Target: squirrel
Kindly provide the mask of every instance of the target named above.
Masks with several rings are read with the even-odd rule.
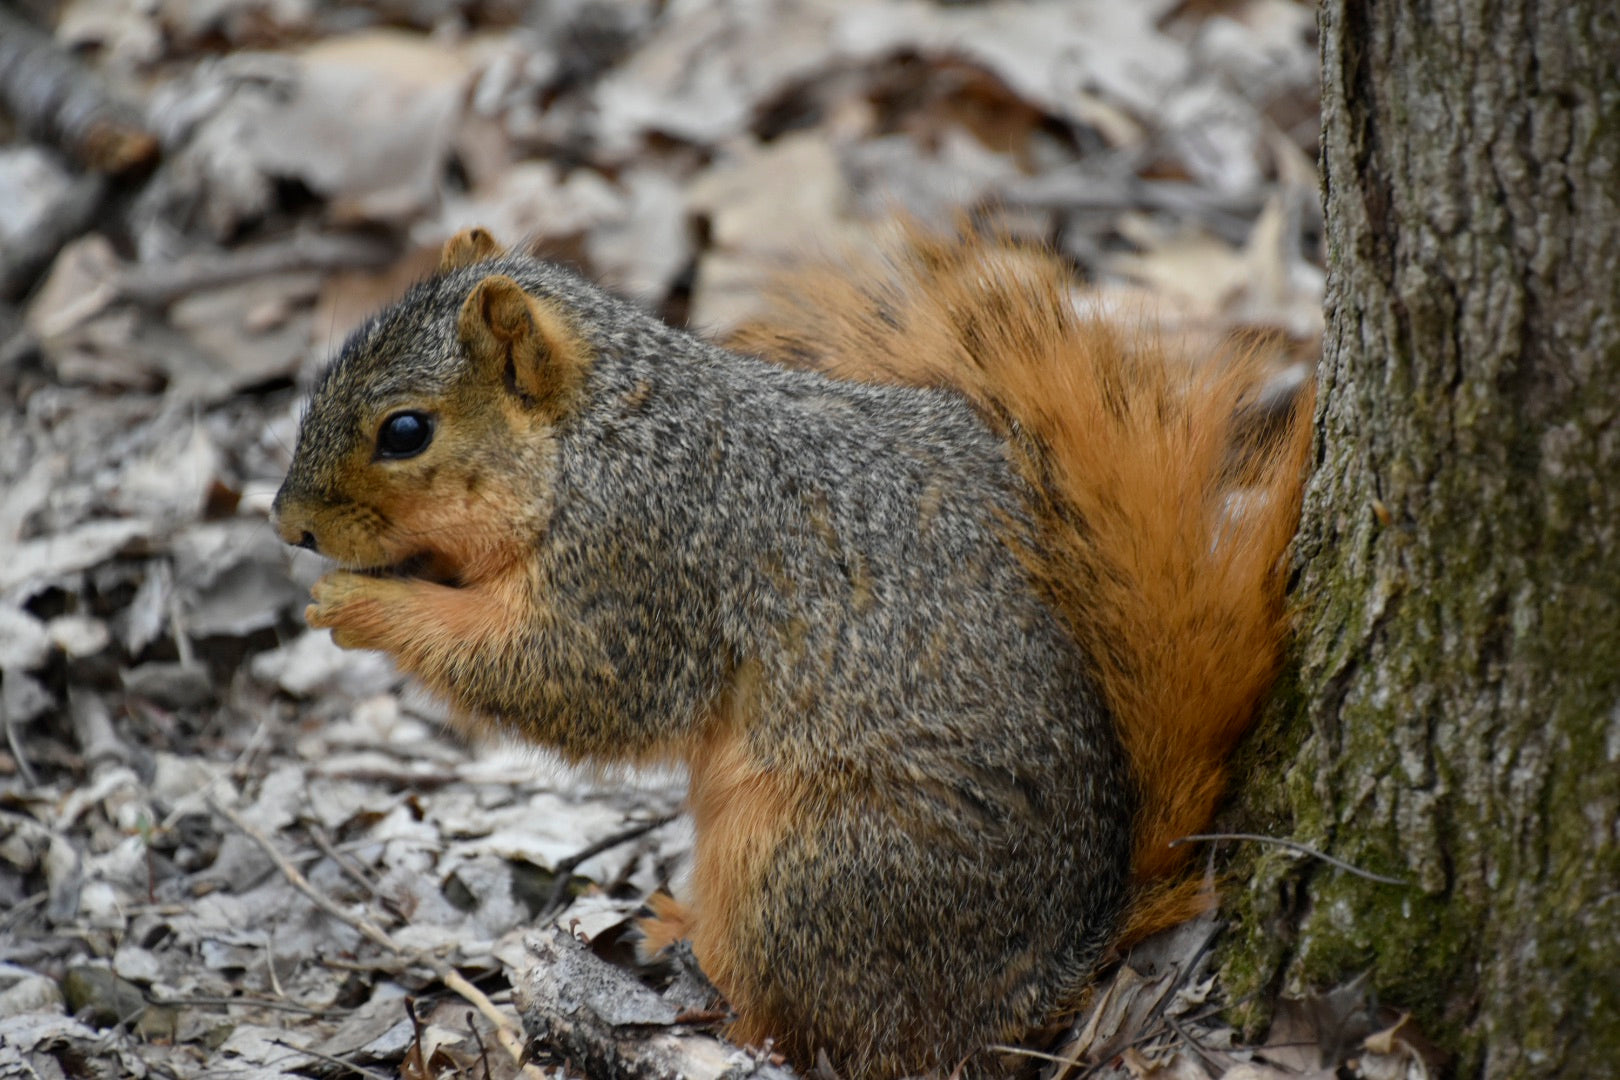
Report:
[[[561,267],[506,249],[478,228],[447,242],[438,272],[352,334],[315,385],[272,516],[280,537],[338,564],[314,585],[306,619],[345,648],[380,650],[449,703],[466,730],[510,733],[579,763],[684,763],[696,836],[688,897],[656,896],[642,928],[649,953],[683,938],[736,1015],[728,1034],[858,1078],[1005,1070],[985,1047],[1012,1041],[1076,1008],[1108,951],[1186,918],[1206,902],[1173,840],[1205,827],[1223,790],[1225,761],[1277,673],[1285,634],[1285,554],[1298,520],[1313,407],[1309,381],[1278,391],[1274,357],[1257,345],[1189,359],[1150,333],[1080,313],[1062,260],[1031,245],[973,235],[908,237],[873,266],[808,270],[777,284],[773,308],[721,347],[669,326]]]

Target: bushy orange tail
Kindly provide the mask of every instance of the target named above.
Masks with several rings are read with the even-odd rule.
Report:
[[[1227,346],[1213,356],[1179,356],[1152,333],[1079,313],[1068,269],[1045,250],[998,240],[934,238],[913,231],[882,261],[800,271],[774,289],[771,311],[733,336],[732,346],[846,378],[956,388],[1003,434],[1036,495],[1037,542],[1027,555],[1036,577],[1096,663],[1141,790],[1133,860],[1137,894],[1123,937],[1135,939],[1189,915],[1200,903],[1187,883],[1174,876],[1190,850],[1170,842],[1206,827],[1223,789],[1226,760],[1277,672],[1284,636],[1284,556],[1298,519],[1312,405],[1309,381],[1280,379],[1276,356],[1252,344]]]

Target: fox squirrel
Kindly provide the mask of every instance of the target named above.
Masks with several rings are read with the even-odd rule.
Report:
[[[280,537],[335,560],[305,615],[343,647],[381,650],[452,704],[467,727],[513,733],[578,762],[684,762],[697,834],[689,899],[660,898],[644,928],[650,949],[683,938],[737,1014],[733,1039],[774,1043],[801,1064],[823,1049],[846,1076],[999,1071],[983,1051],[1073,1008],[1105,950],[1185,918],[1200,904],[1171,840],[1205,826],[1223,786],[1223,762],[1275,675],[1283,636],[1283,556],[1298,519],[1312,392],[1267,393],[1274,363],[1257,349],[1190,363],[1151,338],[1078,314],[1059,260],[1013,242],[911,236],[887,262],[856,273],[814,270],[782,284],[774,311],[721,348],[666,325],[557,266],[505,251],[477,228],[448,241],[438,273],[354,333],[315,387],[274,512]]]

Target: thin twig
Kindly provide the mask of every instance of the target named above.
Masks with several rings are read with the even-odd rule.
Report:
[[[367,961],[352,961],[336,956],[325,956],[320,959],[323,966],[335,971],[350,972],[368,975],[382,974],[397,980],[407,973],[412,965],[411,957],[403,957],[393,960],[378,958]]]
[[[1204,959],[1209,953],[1215,940],[1224,928],[1223,924],[1211,918],[1209,929],[1198,949],[1191,959],[1181,970],[1177,978],[1166,991],[1145,1018],[1146,1022],[1156,1022],[1168,1019],[1164,1014],[1169,1005],[1175,997],[1189,982],[1202,965]]]
[[[591,844],[572,855],[557,862],[553,868],[554,880],[552,891],[542,911],[542,919],[549,918],[564,908],[563,900],[574,870],[585,861],[612,848],[639,838],[673,821],[676,815],[668,814],[629,827]]]
[[[1410,886],[1411,882],[1405,879],[1380,875],[1360,868],[1303,844],[1283,838],[1247,833],[1209,833],[1184,836],[1169,843],[1172,848],[1188,842],[1232,840],[1266,843],[1287,848],[1316,858],[1356,876],[1375,882],[1393,885]]]
[[[1159,1025],[1132,1040],[1122,1049],[1141,1049],[1164,1035],[1164,1022],[1165,1018],[1161,1017]],[[1182,1018],[1183,1023],[1196,1024],[1220,1015],[1227,1006],[1213,1006],[1198,1013]],[[1106,1059],[1087,1068],[1081,1079],[1092,1076],[1106,1063]],[[1236,1008],[1252,999],[1253,995],[1249,994],[1232,1003],[1229,1007]]]
[[[295,1013],[320,1018],[338,1018],[350,1015],[354,1010],[313,1007],[292,1002],[250,997],[203,996],[199,997],[162,997],[147,995],[147,1002],[156,1007],[248,1007]]]
[[[674,1023],[683,1025],[698,1026],[724,1022],[731,1018],[733,1014],[729,1009],[687,1009],[677,1013],[674,1019]]]
[[[148,307],[162,307],[199,290],[218,287],[272,274],[376,267],[384,264],[395,254],[388,244],[366,236],[297,234],[289,238],[216,254],[198,254],[170,264],[142,264],[129,268],[116,279],[119,298]]]
[[[389,1080],[384,1074],[372,1071],[338,1057],[305,1047],[299,1047],[279,1039],[273,1038],[268,1040],[273,1044],[298,1054],[306,1055],[372,1080]]]
[[[1218,1077],[1224,1072],[1202,1046],[1175,1018],[1165,1017],[1164,1021],[1201,1062],[1206,1072],[1212,1077]]]
[[[0,930],[6,930],[15,923],[20,921],[22,917],[35,908],[43,904],[48,899],[49,893],[43,891],[34,894],[18,902],[10,909],[0,914]]]
[[[375,884],[357,867],[350,862],[338,851],[324,831],[318,826],[312,826],[309,830],[310,837],[320,851],[328,858],[348,877],[362,888],[392,916],[404,924],[410,921],[393,900],[381,893]]]
[[[1042,1051],[1035,1050],[1031,1048],[1006,1044],[990,1044],[985,1048],[996,1053],[1009,1054],[1057,1064],[1072,1068],[1081,1064],[1077,1059],[1065,1057]]]
[[[4,727],[6,739],[12,757],[26,790],[31,791],[40,787],[37,777],[32,768],[18,741],[17,732],[18,725],[13,724],[2,702],[0,702],[0,726]]]
[[[524,1076],[534,1080],[545,1080],[537,1068],[526,1064],[526,1037],[521,1027],[499,1010],[482,991],[472,984],[450,965],[434,956],[399,945],[384,931],[368,919],[353,915],[313,887],[307,879],[280,851],[272,840],[217,799],[209,798],[213,809],[261,847],[289,882],[324,912],[355,930],[368,940],[385,950],[428,968],[445,986],[465,999],[493,1024],[497,1039]]]
[[[423,1050],[423,1039],[424,1025],[418,1015],[414,998],[408,995],[403,1000],[403,1006],[412,1027],[412,1040],[401,1064],[401,1072],[413,1075],[431,1075],[427,1057]]]
[[[375,899],[381,899],[375,886],[359,869],[351,864],[335,848],[323,829],[318,826],[311,826],[307,831],[315,846],[328,858],[332,861],[343,874],[364,890],[367,895]]]
[[[278,998],[285,998],[285,993],[280,983],[274,960],[274,926],[266,932],[265,939],[266,962],[271,988]]]
[[[8,746],[16,769],[23,782],[25,791],[32,791],[40,786],[37,778],[27,758],[16,739],[16,727],[8,722],[3,722]]]
[[[1201,967],[1223,925],[1211,919],[1208,932],[1189,961],[1184,964],[1175,961],[1179,969],[1176,979],[1160,993],[1155,1004],[1141,1019],[1137,1027],[1140,1034],[1118,1051],[1141,1047],[1161,1037],[1165,1031],[1165,1011]],[[1050,1080],[1069,1075],[1068,1071],[1080,1068],[1082,1064],[1079,1055],[1082,1050],[1093,1051],[1096,1043],[1080,1046],[1079,1041],[1084,1034],[1091,1011],[1087,1010],[1076,1016],[1060,1044],[1072,1051],[1066,1056],[1047,1055],[1049,1060],[1065,1066],[1065,1070],[1052,1073]],[[1086,1066],[1081,1078],[1091,1076],[1101,1063]],[[1128,965],[1133,949],[1120,958],[1121,965]]]
[[[489,1064],[487,1048],[477,1027],[475,1021],[474,1013],[470,1009],[464,1016],[470,1033],[477,1044],[480,1062],[482,1063],[484,1080],[490,1080],[491,1074]]]

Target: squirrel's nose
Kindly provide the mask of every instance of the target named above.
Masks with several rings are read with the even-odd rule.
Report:
[[[301,523],[290,521],[282,514],[281,496],[278,492],[271,514],[271,526],[284,543],[315,552],[319,551],[318,541],[313,531],[298,528]]]

